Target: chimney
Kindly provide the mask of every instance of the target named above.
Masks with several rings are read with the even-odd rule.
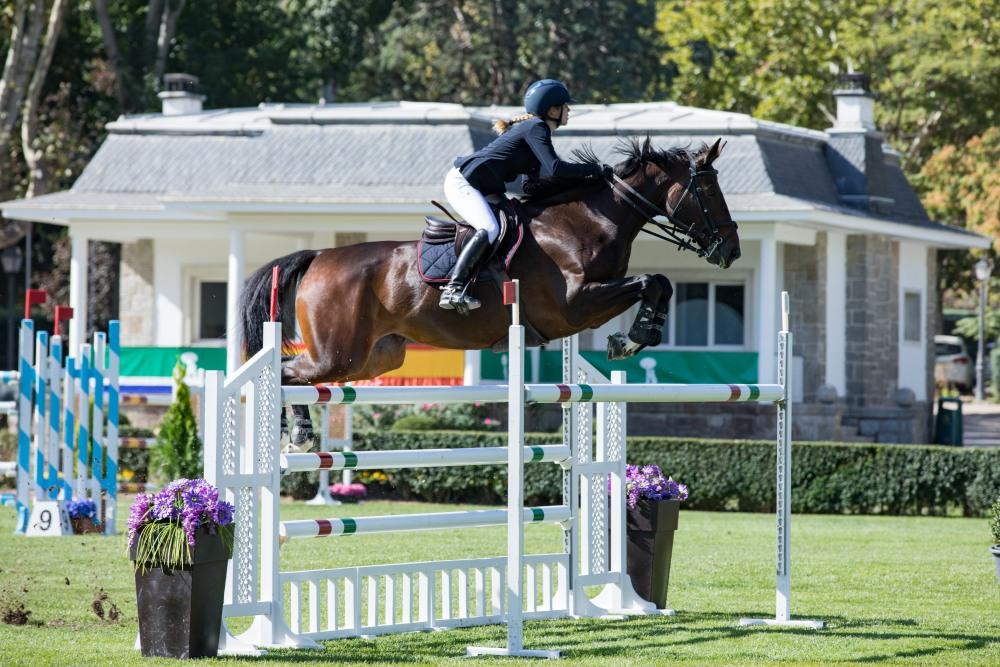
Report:
[[[839,76],[840,87],[834,90],[833,94],[836,99],[837,105],[836,123],[830,131],[844,131],[857,132],[872,131],[876,129],[874,119],[874,96],[870,90],[870,77],[864,73],[849,73]]]
[[[205,96],[195,92],[198,86],[199,79],[193,75],[178,73],[164,74],[164,90],[157,95],[162,101],[162,112],[164,116],[200,113]]]
[[[826,158],[837,187],[840,201],[844,205],[870,213],[888,215],[892,213],[895,202],[889,195],[889,169],[885,162],[882,134],[878,131],[874,121],[874,96],[870,90],[870,79],[866,73],[848,73],[840,76],[837,89],[832,92],[838,104],[834,126],[826,130],[829,137],[826,149]]]

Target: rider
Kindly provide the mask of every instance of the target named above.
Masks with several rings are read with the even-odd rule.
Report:
[[[590,163],[581,164],[565,162],[558,157],[552,145],[551,132],[568,122],[569,103],[574,101],[565,85],[557,80],[545,79],[534,83],[527,89],[524,100],[526,113],[507,121],[497,121],[494,126],[500,136],[483,148],[468,156],[458,158],[445,177],[444,190],[448,202],[465,220],[477,230],[466,244],[457,260],[452,277],[444,289],[439,302],[441,308],[463,312],[480,307],[480,301],[464,294],[474,266],[499,235],[499,226],[487,201],[487,197],[502,197],[506,191],[505,184],[522,175],[532,177],[591,178],[609,175],[610,166]]]

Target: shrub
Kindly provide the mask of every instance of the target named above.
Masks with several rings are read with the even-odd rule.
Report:
[[[355,423],[359,429],[428,430],[492,431],[499,429],[500,421],[491,417],[488,406],[481,403],[468,403],[446,404],[425,403],[421,405],[359,405],[354,408]]]
[[[992,534],[993,543],[1000,546],[1000,497],[998,497],[996,501],[990,508],[990,526]]]
[[[1000,487],[1000,449],[840,443],[798,443],[793,446],[793,512],[914,515],[922,514],[984,516],[996,498],[996,489]],[[775,451],[774,442],[651,437],[629,437],[628,461],[657,465],[671,472],[672,478],[692,489],[686,504],[693,509],[773,512],[775,507]],[[396,497],[441,502],[501,503],[506,497],[506,465],[387,470],[388,488]],[[355,432],[354,450],[373,450],[500,446],[506,445],[506,434],[428,431],[392,432]],[[561,500],[562,471],[556,464],[530,464],[525,466],[525,495],[527,504],[558,504]],[[526,444],[559,443],[558,434],[528,434]]]
[[[174,369],[174,380],[176,387],[176,397],[163,418],[157,438],[157,442],[150,455],[150,463],[159,475],[167,480],[186,478],[190,479],[199,477],[203,473],[202,454],[202,444],[198,436],[197,423],[191,403],[190,390],[183,380],[185,373],[185,366],[179,360]]]
[[[1000,403],[1000,344],[990,351],[991,381],[991,401]]]
[[[391,430],[396,431],[404,431],[408,430],[417,431],[428,431],[438,429],[438,420],[431,416],[419,414],[411,414],[402,417],[392,425]]]

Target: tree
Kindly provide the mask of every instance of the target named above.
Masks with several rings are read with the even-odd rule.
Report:
[[[186,366],[179,360],[173,374],[176,389],[174,400],[162,420],[155,447],[151,451],[150,464],[164,480],[168,481],[182,478],[192,479],[202,477],[203,468],[202,459],[202,445],[197,433],[197,422],[191,404],[190,389],[184,381]]]
[[[819,0],[732,0],[724,5],[708,0],[660,0],[659,26],[669,46],[662,63],[673,74],[665,91],[680,103],[749,113],[760,118],[820,129],[830,124],[829,104],[838,73],[852,70],[869,72],[878,97],[877,122],[891,144],[904,155],[904,167],[912,175],[935,150],[946,144],[961,144],[996,123],[1000,102],[1000,49],[998,0],[973,0],[958,4],[942,0],[884,0],[855,3],[832,3]]]
[[[114,76],[114,92],[122,112],[134,112],[148,108],[165,72],[168,57],[176,35],[178,23],[187,0],[148,0],[144,3],[133,0],[119,4],[117,13],[112,15],[107,0],[94,0],[94,8],[109,67]],[[119,33],[127,38],[119,41]]]
[[[45,79],[59,33],[66,5],[65,0],[55,0],[51,10],[45,0],[16,0],[10,17],[8,47],[0,82],[0,160],[8,155],[11,139],[23,112],[36,113],[39,94]],[[27,231],[27,225],[17,221],[3,221],[0,225],[0,248],[17,242]],[[43,30],[47,23],[48,27],[43,43]]]
[[[45,159],[45,150],[38,140],[38,111],[42,89],[50,67],[62,27],[68,2],[64,0],[54,0],[51,9],[44,39],[28,89],[24,104],[21,132],[23,153],[30,172],[30,182],[26,196],[30,197],[48,192],[51,184],[51,176],[49,165]]]
[[[583,102],[631,101],[641,98],[658,69],[658,37],[654,28],[655,6],[651,1],[629,2],[610,0],[594,3],[582,3],[565,0],[429,0],[397,3],[371,39],[372,48],[353,72],[347,93],[354,99],[408,99],[457,102],[468,104],[518,104],[528,83],[539,78],[563,79]]]
[[[914,182],[924,191],[923,202],[931,217],[949,222],[984,235],[994,240],[990,253],[995,259],[1000,248],[1000,127],[991,127],[982,134],[971,138],[962,145],[945,145],[926,161]],[[973,265],[979,257],[966,252],[950,251],[942,253],[941,271],[944,278],[942,284],[951,286],[961,292],[967,292],[975,289]]]

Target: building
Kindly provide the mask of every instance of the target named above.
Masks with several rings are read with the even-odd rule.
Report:
[[[674,283],[675,295],[664,345],[632,363],[630,380],[768,382],[775,377],[779,293],[791,292],[797,386],[796,436],[812,439],[871,439],[890,442],[927,441],[933,393],[933,334],[937,317],[937,249],[989,247],[988,239],[929,220],[899,166],[899,156],[884,144],[874,124],[873,101],[862,75],[852,75],[837,92],[837,121],[825,133],[756,119],[743,114],[686,107],[669,102],[576,106],[570,124],[554,135],[560,153],[588,143],[609,163],[621,136],[651,134],[659,145],[696,145],[721,136],[728,143],[716,164],[729,207],[740,226],[742,257],[730,270],[719,270],[687,252],[665,254],[662,240],[642,237],[634,247],[631,270],[664,272]],[[316,105],[261,104],[258,108],[203,110],[188,78],[174,77],[164,97],[163,113],[124,117],[108,125],[109,136],[70,191],[0,204],[6,217],[68,225],[74,243],[71,276],[72,305],[77,309],[70,336],[79,341],[86,308],[86,244],[91,239],[122,242],[121,316],[125,346],[144,350],[133,373],[148,374],[150,354],[172,359],[179,348],[225,346],[224,332],[234,330],[235,305],[242,278],[269,259],[304,247],[325,247],[362,241],[417,239],[426,214],[436,213],[429,200],[442,198],[442,180],[454,157],[471,152],[491,140],[491,120],[516,114],[519,109],[416,102]],[[638,431],[712,436],[762,436],[773,429],[772,413],[752,405],[630,411]],[[602,351],[604,334],[627,327],[626,315],[583,337],[582,346]],[[497,379],[501,364],[489,355],[482,357],[482,375]],[[536,353],[533,365],[540,377],[551,364],[545,353]],[[238,347],[230,345],[229,367],[237,362]]]

